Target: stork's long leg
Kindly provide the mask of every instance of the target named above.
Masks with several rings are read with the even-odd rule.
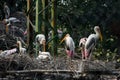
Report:
[[[90,60],[93,53],[92,53],[95,47],[94,45],[90,51],[88,57],[89,55],[88,59]]]
[[[82,59],[85,59],[85,51],[83,45],[81,51],[82,55]]]

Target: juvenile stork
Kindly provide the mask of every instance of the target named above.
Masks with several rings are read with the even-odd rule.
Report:
[[[100,39],[102,42],[102,36],[99,26],[96,26],[95,25],[94,30],[96,34],[91,34],[89,35],[85,44],[85,55],[84,53],[85,59],[90,59],[92,52],[96,45],[98,40]]]
[[[75,53],[75,46],[74,42],[72,38],[69,34],[66,34],[65,36],[60,43],[62,43],[64,40],[66,45],[65,44],[65,49],[67,50],[65,50],[67,54],[68,57],[73,58]]]
[[[79,42],[79,46],[82,54],[82,59],[85,59],[85,44],[87,40],[87,38],[85,37],[83,38],[81,38]]]
[[[35,40],[36,44],[41,45],[43,45],[43,51],[45,51],[45,44],[46,42],[45,35],[41,34],[37,34],[35,38]]]

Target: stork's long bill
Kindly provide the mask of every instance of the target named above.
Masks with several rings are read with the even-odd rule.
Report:
[[[45,48],[46,44],[46,41],[44,39],[43,44],[44,49],[43,47],[44,51],[45,53],[46,46]]]
[[[97,31],[99,34],[100,39],[102,42],[103,38],[100,30],[100,27]]]
[[[46,45],[46,41],[44,40],[42,40],[43,50],[45,53],[46,47],[45,48]],[[41,41],[38,42],[41,43]]]
[[[66,36],[61,40],[60,45],[66,38]]]
[[[95,29],[97,30],[94,30],[98,32],[101,42],[103,39],[99,26],[95,26]]]
[[[9,29],[8,25],[6,25],[6,33],[8,33]]]
[[[101,32],[100,33],[100,40],[103,41],[103,38]]]

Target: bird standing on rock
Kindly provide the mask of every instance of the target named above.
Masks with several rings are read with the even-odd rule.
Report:
[[[94,30],[96,34],[91,34],[89,35],[85,44],[85,55],[84,53],[85,59],[90,59],[92,52],[96,45],[98,40],[100,39],[102,42],[102,36],[99,26],[96,26],[95,25]]]
[[[75,46],[74,42],[72,38],[69,34],[66,34],[65,36],[60,43],[63,43],[61,42],[65,41],[65,46],[66,52],[68,57],[73,58],[74,56],[75,50]]]

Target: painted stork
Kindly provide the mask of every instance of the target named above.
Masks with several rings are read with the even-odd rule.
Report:
[[[85,59],[85,44],[87,40],[87,38],[85,37],[83,38],[81,38],[79,42],[79,46],[82,54],[82,59]]]
[[[37,34],[35,38],[35,40],[36,44],[43,45],[43,46],[45,52],[45,44],[46,42],[45,35],[41,34]]]
[[[68,57],[73,58],[75,53],[75,46],[74,42],[72,38],[69,34],[66,34],[65,36],[60,43],[63,43],[61,42],[65,41],[66,45],[65,47],[66,51]]]
[[[17,43],[18,51],[20,55],[26,53],[26,48],[23,48],[21,42],[22,41],[17,41]]]
[[[7,19],[10,15],[10,10],[6,3],[4,3],[4,8],[5,18]]]
[[[89,35],[85,44],[85,55],[84,53],[85,59],[90,59],[90,57],[92,53],[92,52],[96,45],[98,40],[100,39],[102,42],[102,36],[99,26],[95,26],[94,29],[94,30],[96,34],[91,34]]]
[[[4,23],[6,28],[4,29],[6,29],[6,33],[10,32],[9,31],[9,25],[10,27],[12,23],[20,22],[20,20],[14,17],[9,17],[8,19],[4,19],[3,22]]]

